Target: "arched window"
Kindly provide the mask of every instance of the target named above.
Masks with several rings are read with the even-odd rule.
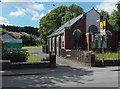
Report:
[[[94,25],[90,25],[92,26],[89,26],[88,32],[91,33],[91,42],[92,46],[91,44],[92,48],[96,48],[98,45],[98,41],[94,41],[96,40],[95,37],[96,33],[98,33],[98,28]]]
[[[82,33],[80,29],[76,29],[73,33],[74,41],[74,47],[76,48],[80,47],[80,43],[82,38]]]
[[[76,29],[75,31],[74,29],[73,36],[76,32],[82,34],[81,30],[80,29]]]
[[[98,32],[98,29],[95,25],[91,25],[88,30],[89,33],[94,33]]]

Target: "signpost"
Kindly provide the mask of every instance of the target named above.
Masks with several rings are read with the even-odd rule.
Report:
[[[102,63],[104,67],[104,38],[106,34],[106,21],[104,20],[105,21],[100,21],[100,34],[102,37],[101,36],[102,46],[102,50],[103,56]]]

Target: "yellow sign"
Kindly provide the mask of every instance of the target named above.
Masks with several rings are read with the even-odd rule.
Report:
[[[100,35],[106,35],[106,21],[101,21],[100,24]]]

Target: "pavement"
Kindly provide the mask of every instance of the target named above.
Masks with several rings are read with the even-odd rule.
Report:
[[[71,60],[66,59],[59,57],[57,57],[57,67],[55,68],[45,68],[27,69],[11,70],[5,71],[1,71],[2,77],[2,86],[5,87],[22,87],[20,86],[27,87],[118,87],[118,79],[119,69],[117,66],[105,67],[91,67],[83,65],[81,63]],[[27,51],[42,58],[47,57],[48,57],[48,54],[45,54],[40,51],[42,50],[29,50]]]

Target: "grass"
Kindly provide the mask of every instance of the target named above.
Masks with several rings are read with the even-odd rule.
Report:
[[[118,53],[104,53],[104,59],[120,59],[120,54]],[[101,53],[95,53],[95,55],[96,59],[100,60],[103,59],[103,54]]]
[[[36,62],[45,61],[49,61],[49,58],[45,59],[43,59],[37,56],[30,53],[29,54],[27,62]]]
[[[27,62],[36,62],[41,61],[43,60],[39,57],[35,55],[29,53],[28,59]]]
[[[23,47],[21,48],[23,49],[42,49],[42,46],[25,46]]]

